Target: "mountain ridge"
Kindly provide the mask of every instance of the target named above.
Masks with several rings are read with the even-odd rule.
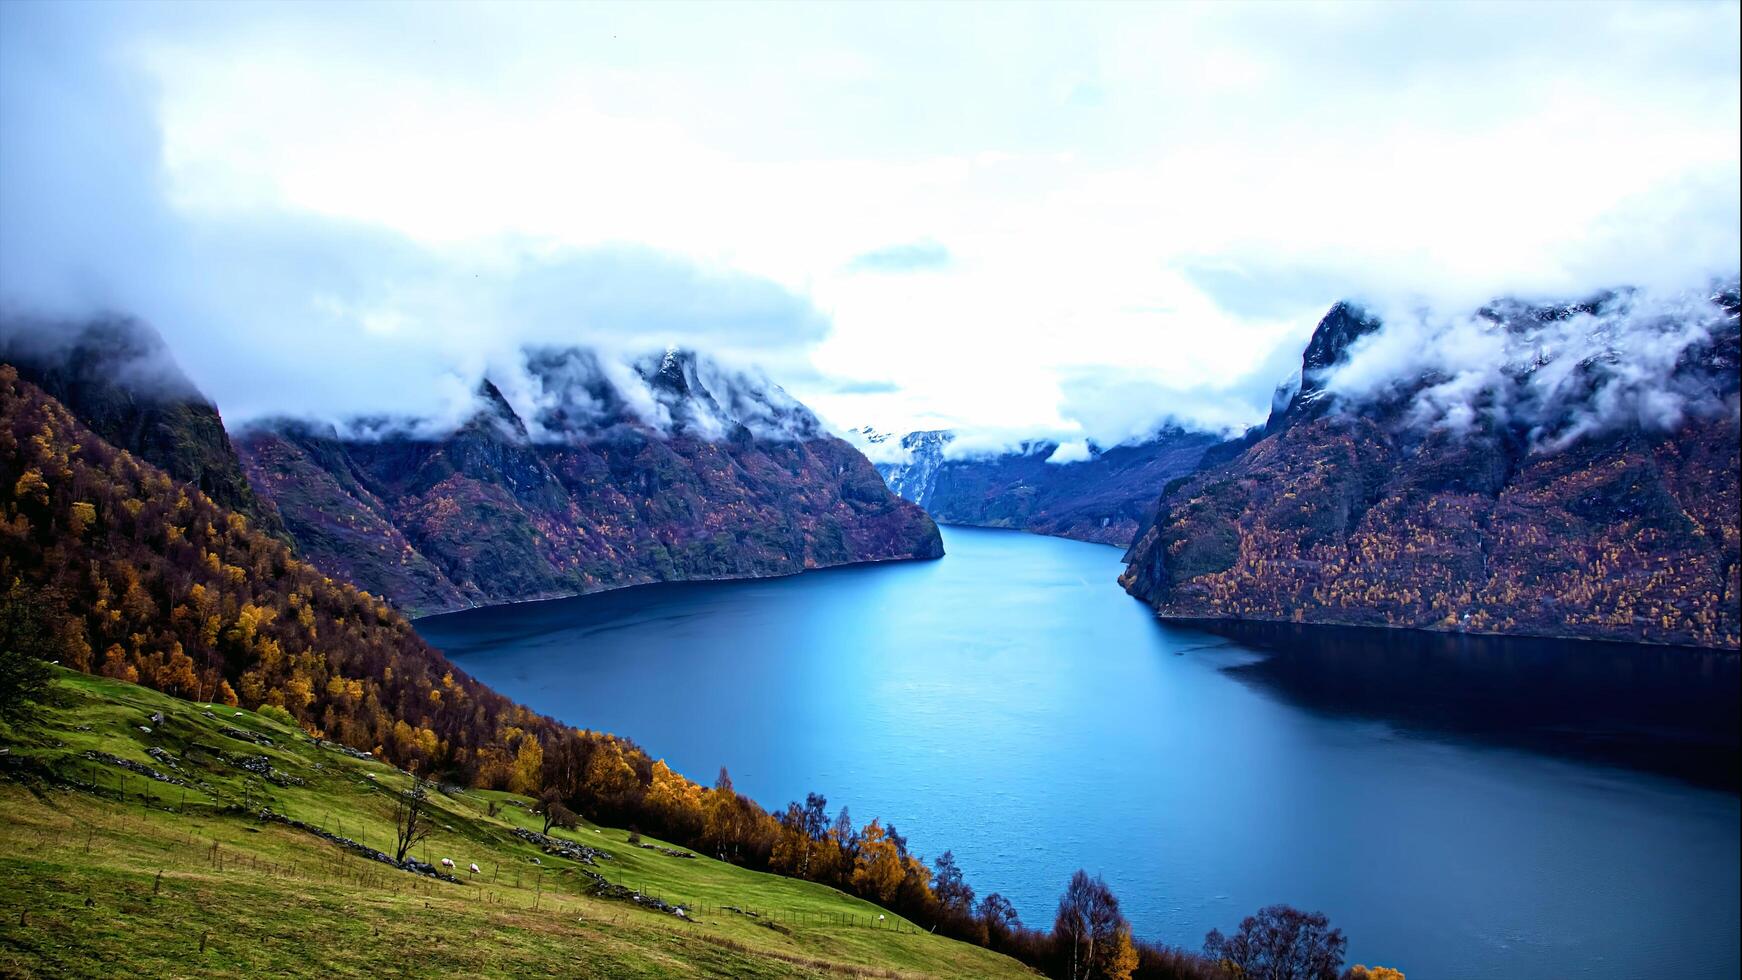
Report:
[[[952,455],[949,448],[956,436],[948,430],[920,430],[903,436],[898,443],[906,461],[876,463],[879,472],[895,493],[920,505],[941,523],[1008,528],[1122,547],[1128,546],[1154,507],[1154,486],[1194,471],[1209,451],[1230,441],[1222,435],[1166,425],[1149,438],[1108,447],[1085,443],[1086,459],[1056,463],[1061,443],[1040,438],[1001,452]],[[876,445],[894,437],[860,429],[859,436]]]
[[[1459,328],[1521,353],[1477,380],[1440,369],[1401,374],[1364,393],[1348,374],[1379,347],[1386,324],[1347,303],[1331,309],[1303,355],[1301,388],[1273,413],[1261,438],[1237,457],[1163,489],[1154,517],[1131,547],[1122,584],[1165,618],[1283,620],[1622,640],[1735,649],[1738,645],[1738,306],[1732,286],[1686,312],[1650,313],[1626,290],[1564,304],[1492,303]],[[1660,428],[1645,415],[1671,391],[1691,396]],[[1648,377],[1637,405],[1629,401],[1641,360],[1660,355],[1662,378]]]
[[[13,365],[23,377],[66,406],[104,440],[158,466],[177,479],[191,483],[220,503],[244,514],[270,536],[292,543],[277,509],[255,494],[245,475],[219,411],[184,374],[160,336],[146,324],[127,316],[105,316],[82,322],[12,320],[0,325],[0,360]]]
[[[844,441],[826,435],[810,411],[777,389],[726,371],[692,352],[674,351],[635,362],[629,383],[590,350],[542,347],[526,353],[526,374],[537,381],[529,420],[490,378],[479,382],[479,409],[448,434],[412,423],[379,424],[365,437],[297,420],[264,422],[245,429],[237,443],[250,478],[278,507],[312,559],[419,616],[496,603],[553,598],[651,582],[761,577],[841,564],[942,556],[941,538],[925,513],[891,495],[866,459]]]

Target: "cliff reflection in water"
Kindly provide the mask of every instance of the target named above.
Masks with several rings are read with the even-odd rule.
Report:
[[[1405,731],[1450,733],[1576,758],[1649,771],[1734,791],[1742,787],[1741,657],[1733,653],[1677,647],[1245,621],[1193,622],[1189,625],[1267,652],[1265,658],[1225,669],[1228,673],[1309,710],[1382,719]]]

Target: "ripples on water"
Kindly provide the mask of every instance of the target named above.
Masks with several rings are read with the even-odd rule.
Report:
[[[625,734],[703,783],[727,764],[738,787],[772,810],[815,789],[851,806],[857,822],[882,816],[928,856],[951,847],[979,891],[1002,890],[1032,925],[1048,925],[1060,889],[1078,865],[1106,875],[1141,935],[1196,948],[1205,933],[1277,900],[1325,912],[1351,936],[1350,960],[1397,965],[1415,977],[1736,976],[1738,968],[1737,658],[1682,650],[1235,625],[1208,632],[1162,625],[1117,587],[1118,549],[1008,532],[945,528],[945,560],[834,570],[778,580],[660,586],[423,619],[417,628],[477,677],[518,700],[577,725]]]

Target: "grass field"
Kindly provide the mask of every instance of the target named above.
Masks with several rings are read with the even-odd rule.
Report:
[[[304,734],[257,714],[177,700],[137,686],[64,672],[44,725],[0,756],[0,932],[0,974],[11,976],[405,976],[792,977],[825,975],[1021,977],[1035,974],[1009,958],[927,933],[876,907],[821,885],[750,871],[701,856],[686,860],[628,844],[626,831],[587,824],[557,835],[608,853],[592,870],[619,884],[685,907],[690,919],[592,895],[581,865],[511,836],[512,828],[541,829],[526,797],[470,790],[438,795],[434,834],[413,853],[432,862],[451,857],[461,870],[459,885],[420,876],[374,861],[306,831],[252,816],[262,807],[378,849],[392,850],[394,800],[409,778],[394,768],[314,744]],[[158,782],[107,759],[128,759],[188,785]],[[236,763],[261,755],[274,772],[256,775]],[[239,734],[271,739],[261,746]]]

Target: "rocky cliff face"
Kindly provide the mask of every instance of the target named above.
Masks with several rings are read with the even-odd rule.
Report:
[[[1501,301],[1443,329],[1386,324],[1344,303],[1325,316],[1306,353],[1299,388],[1280,399],[1262,439],[1237,457],[1164,489],[1153,520],[1129,551],[1125,587],[1168,617],[1284,620],[1599,638],[1733,648],[1738,646],[1738,300],[1734,289],[1655,306],[1629,291],[1551,307]]]
[[[776,387],[680,351],[622,366],[575,348],[528,351],[519,410],[488,380],[479,387],[476,412],[455,430],[440,433],[417,421],[364,421],[345,429],[284,421],[250,428],[238,440],[251,479],[279,508],[310,561],[418,614],[660,581],[768,576],[855,562],[941,557],[937,528],[924,512],[890,493],[863,454],[826,433],[811,413]]]
[[[877,464],[891,490],[925,508],[934,518],[942,523],[1011,528],[1125,547],[1153,511],[1155,488],[1195,470],[1208,450],[1227,441],[1221,436],[1169,427],[1143,442],[1104,449],[1090,447],[1087,459],[1071,462],[1048,462],[1060,448],[1054,441],[1036,441],[999,454],[950,456],[951,434],[946,431],[917,431],[902,438],[903,461]],[[870,439],[882,439],[874,433],[864,433]]]
[[[275,508],[252,492],[216,407],[185,377],[155,330],[135,320],[117,317],[81,323],[12,320],[0,325],[0,360],[14,365],[20,376],[58,401],[105,441],[159,467],[176,480],[188,482],[222,506],[244,515],[261,531],[288,543],[289,536]]]

